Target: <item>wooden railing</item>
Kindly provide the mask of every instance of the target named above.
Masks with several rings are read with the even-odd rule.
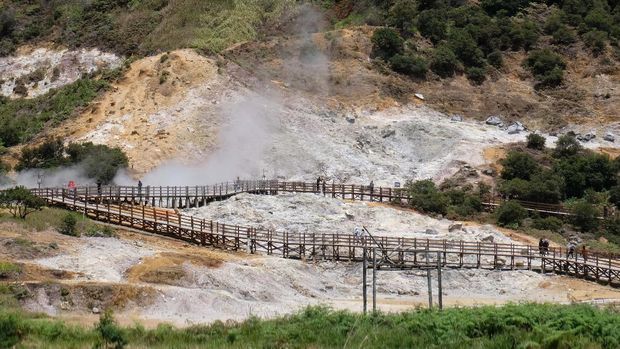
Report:
[[[354,262],[363,260],[363,251],[377,247],[380,252],[381,266],[387,268],[408,269],[436,265],[432,253],[443,252],[442,262],[445,267],[462,268],[523,269],[550,271],[609,283],[615,285],[620,284],[620,260],[593,254],[586,256],[576,253],[569,258],[563,248],[551,248],[546,255],[541,255],[537,246],[477,242],[378,236],[374,239],[364,238],[356,239],[352,234],[344,233],[323,234],[293,233],[243,226],[226,224],[182,214],[177,211],[136,204],[132,202],[110,200],[134,192],[130,187],[117,187],[116,196],[107,196],[108,200],[99,200],[99,196],[90,197],[90,189],[79,188],[75,190],[55,189],[32,190],[34,193],[46,199],[50,204],[81,212],[93,219],[109,223],[167,236],[203,246],[210,246],[230,250],[244,250],[250,253],[263,253],[298,259],[322,259]],[[302,190],[316,190],[306,184],[280,183],[276,187],[272,186],[268,188],[260,183],[245,186],[244,191],[269,190],[273,191]],[[221,196],[236,192],[234,188],[229,191],[223,190]],[[167,188],[166,195],[176,192]],[[354,194],[359,188],[351,188],[350,192]],[[183,194],[191,193],[187,188]],[[193,194],[203,193],[200,189]],[[164,193],[160,190],[154,193]]]

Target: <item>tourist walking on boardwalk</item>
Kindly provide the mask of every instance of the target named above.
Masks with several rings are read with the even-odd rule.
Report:
[[[542,255],[544,255],[544,242],[543,238],[540,238],[538,246],[539,248],[539,253]]]
[[[317,178],[316,187],[316,192],[318,193],[320,192],[320,188],[321,182],[322,180],[320,176]]]
[[[576,246],[574,242],[572,241],[570,241],[567,245],[567,254],[566,258],[573,257],[575,256],[575,250]]]
[[[584,261],[585,262],[587,262],[588,255],[587,254],[588,252],[586,248],[586,244],[582,245],[581,254]]]
[[[140,179],[138,182],[138,195],[141,196],[142,188],[143,185]]]
[[[102,181],[101,179],[97,179],[96,186],[97,184],[97,192],[100,197],[102,193]]]
[[[543,255],[544,255],[548,254],[549,250],[549,240],[545,238],[544,240],[543,238]]]

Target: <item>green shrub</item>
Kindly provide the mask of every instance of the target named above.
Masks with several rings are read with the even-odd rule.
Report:
[[[404,55],[397,54],[390,59],[390,65],[393,70],[399,73],[418,78],[425,78],[428,70],[428,64],[424,58],[418,56],[414,56]]]
[[[11,348],[18,344],[21,340],[24,334],[23,330],[18,317],[13,314],[0,313],[0,348]]]
[[[128,343],[127,337],[124,331],[116,323],[113,317],[111,310],[108,309],[100,316],[100,320],[96,327],[96,330],[99,335],[99,340],[97,348],[107,348],[111,347],[117,349],[123,349]]]
[[[528,216],[527,210],[520,205],[516,202],[512,201],[507,201],[497,208],[496,215],[498,224],[502,226],[507,226],[520,225],[522,220]]]
[[[373,46],[373,56],[388,60],[397,54],[402,53],[404,46],[404,41],[400,34],[394,30],[389,28],[380,28],[375,30],[371,39]]]
[[[583,149],[581,145],[574,135],[570,134],[565,134],[560,136],[556,142],[556,146],[554,152],[554,156],[558,158],[564,157],[568,157],[573,156],[580,152]]]
[[[445,78],[453,76],[458,67],[459,62],[456,56],[448,46],[444,45],[439,45],[433,52],[430,66],[431,70],[441,77]]]
[[[538,81],[537,87],[554,87],[563,83],[563,72],[566,66],[561,56],[547,49],[537,50],[530,52],[530,53],[524,62],[524,64],[532,73]]]
[[[487,62],[492,66],[499,69],[503,66],[503,56],[501,51],[496,50],[496,51],[491,52],[487,57]]]
[[[415,23],[415,19],[418,13],[417,5],[415,2],[408,0],[398,0],[390,7],[388,15],[388,23],[389,25],[397,28],[405,33],[410,34],[414,32]]]
[[[430,213],[446,214],[449,202],[449,200],[447,196],[438,190],[434,183],[430,180],[423,180],[407,184],[407,189],[410,196],[410,202],[411,206],[423,212]]]
[[[76,228],[77,226],[77,219],[73,213],[67,213],[64,217],[61,224],[58,228],[58,232],[64,235],[73,236],[79,236],[79,234]]]
[[[466,73],[467,77],[473,84],[478,85],[479,85],[483,84],[486,79],[486,70],[485,68],[475,67],[470,67],[466,69]]]
[[[546,141],[545,137],[536,133],[529,133],[527,137],[527,147],[531,149],[540,150],[544,150]]]
[[[459,60],[467,67],[480,67],[484,66],[484,54],[471,34],[466,29],[453,29],[448,37],[448,45],[452,51],[456,54]]]
[[[603,53],[606,49],[607,45],[606,43],[609,35],[605,32],[597,30],[593,30],[586,33],[582,35],[582,39],[586,45],[591,50],[594,55],[599,55]]]
[[[548,216],[550,217],[540,218],[534,219],[532,226],[533,228],[541,230],[547,230],[555,232],[559,232],[562,228],[563,222],[562,220],[556,217]]]
[[[528,154],[520,151],[510,151],[505,159],[501,160],[501,163],[503,167],[501,174],[501,178],[508,180],[518,178],[528,180],[535,174],[541,171],[540,165],[534,158]]]
[[[553,43],[561,45],[569,45],[575,42],[576,41],[576,37],[572,30],[568,29],[566,26],[562,26],[556,30],[553,34]]]
[[[571,219],[571,223],[582,232],[589,232],[594,230],[598,228],[599,224],[599,220],[598,219],[599,213],[596,207],[585,200],[580,199],[573,202],[568,205],[572,214]]]
[[[617,185],[610,188],[609,193],[609,202],[614,205],[617,207],[615,208],[620,208],[620,185]]]
[[[445,11],[436,9],[432,9],[428,10],[425,10],[420,13],[417,18],[417,27],[421,34],[425,37],[429,39],[434,43],[437,43],[446,38],[447,32],[447,22],[445,16]]]
[[[87,230],[86,235],[90,237],[116,237],[116,235],[113,229],[109,226],[105,225],[106,226],[93,225]]]

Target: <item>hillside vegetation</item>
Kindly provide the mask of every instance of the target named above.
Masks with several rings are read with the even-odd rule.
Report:
[[[212,52],[217,52],[237,42],[256,39],[266,28],[277,27],[285,12],[290,9],[294,1],[290,0],[253,0],[249,1],[205,0],[95,0],[91,1],[71,0],[56,0],[48,1],[27,0],[18,2],[12,1],[2,1],[0,13],[0,55],[12,54],[18,46],[23,44],[49,41],[64,45],[70,48],[87,47],[95,47],[125,55],[147,55],[176,48],[193,47]]]
[[[418,348],[617,348],[620,344],[620,336],[617,329],[620,325],[620,318],[615,311],[601,310],[588,306],[531,305],[511,305],[499,308],[489,307],[465,309],[449,309],[442,312],[432,311],[416,311],[397,314],[380,314],[368,316],[346,312],[337,312],[324,308],[309,308],[297,314],[273,320],[261,320],[254,318],[238,324],[228,325],[218,322],[209,326],[193,326],[181,330],[163,324],[153,330],[147,330],[139,325],[131,328],[119,328],[110,313],[102,315],[101,320],[92,328],[70,326],[61,322],[26,314],[0,311],[0,346],[9,347],[18,344],[28,347],[44,346],[50,348],[89,348],[93,346],[123,348],[191,348],[207,346],[211,348],[256,348],[260,347],[281,348],[336,348],[351,347]]]

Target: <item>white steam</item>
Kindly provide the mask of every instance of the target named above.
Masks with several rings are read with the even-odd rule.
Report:
[[[282,106],[277,97],[267,97],[249,92],[238,100],[222,105],[221,114],[225,124],[218,137],[219,141],[217,150],[204,161],[188,165],[176,160],[166,163],[144,176],[142,180],[145,185],[198,185],[231,180],[238,177],[244,178],[257,177],[261,174],[261,159],[266,148],[270,144],[271,136],[278,124]],[[122,182],[124,176],[120,175],[114,182]]]

